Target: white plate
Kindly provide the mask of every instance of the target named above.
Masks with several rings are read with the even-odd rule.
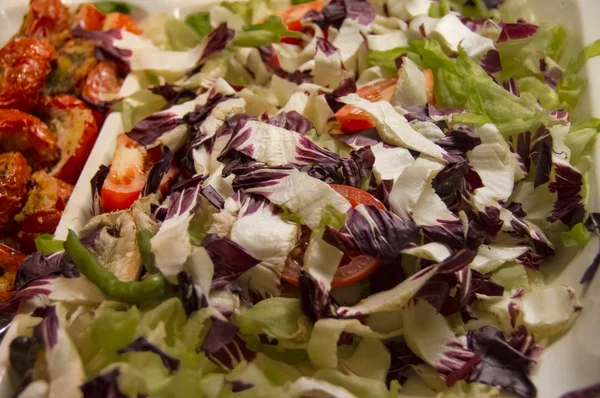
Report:
[[[574,287],[584,308],[575,324],[566,335],[545,350],[538,365],[534,369],[532,377],[538,389],[538,396],[542,398],[559,397],[562,393],[600,382],[600,275],[596,276],[587,289],[583,289],[578,281],[596,253],[599,243],[598,237],[594,237],[584,249],[579,251],[564,251],[543,268],[549,284],[565,284]],[[569,42],[564,59],[568,59],[575,54],[584,46],[600,38],[600,0],[529,0],[530,5],[538,22],[556,22],[565,25],[569,32]],[[78,231],[91,217],[91,197],[90,180],[100,165],[109,163],[115,146],[115,136],[123,130],[118,114],[112,114],[107,120],[77,184],[56,232],[57,238],[65,238],[68,228]],[[600,58],[589,61],[583,72],[588,80],[588,87],[575,115],[587,116],[591,115],[600,116]],[[178,16],[205,9],[219,0],[167,0],[163,1],[149,0],[129,0],[150,12],[168,12]],[[27,0],[0,0],[0,43],[6,41],[16,32],[27,9]],[[600,182],[600,144],[596,144],[593,170],[590,176],[589,210],[600,211],[600,201],[598,197]],[[431,396],[410,383],[403,391],[403,396]],[[6,379],[0,381],[0,396],[5,396]],[[89,2],[84,0],[64,1],[70,4]]]

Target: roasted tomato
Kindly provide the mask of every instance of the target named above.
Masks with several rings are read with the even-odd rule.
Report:
[[[78,25],[82,27],[87,30],[102,30],[103,25],[106,15],[97,8],[91,4],[86,4],[79,7],[74,17],[74,25]]]
[[[58,33],[69,28],[69,24],[70,14],[68,8],[59,0],[30,0],[30,9],[25,18],[21,27],[20,34],[42,37],[47,37],[54,33]]]
[[[0,109],[0,152],[10,152],[12,151],[21,152],[34,170],[50,167],[57,161],[60,155],[60,151],[55,137],[47,126],[41,120],[36,117],[17,110],[9,109]]]
[[[31,176],[31,168],[21,153],[15,152],[0,154],[0,231],[13,221],[15,215],[19,213],[24,202],[27,192],[27,183]]]
[[[147,178],[147,172],[149,163],[147,151],[136,142],[122,133],[117,140],[117,146],[112,161],[109,174],[105,180],[101,191],[102,207],[105,212],[112,212],[129,208],[134,201],[138,199]]]
[[[71,184],[75,184],[95,143],[98,133],[98,127],[92,112],[84,102],[72,96],[64,94],[54,97],[45,97],[40,100],[38,111],[57,138],[59,147],[61,151],[61,157],[59,163],[52,169],[51,175]]]
[[[129,16],[125,14],[117,12],[112,12],[107,15],[104,21],[103,25],[102,30],[121,29],[124,29],[134,34],[138,35],[142,33],[142,31],[135,21]]]
[[[79,94],[85,78],[97,63],[94,53],[94,45],[93,41],[81,39],[74,39],[67,42],[59,51],[55,66],[49,75],[45,83],[43,91],[45,95],[53,95],[67,93],[77,95]]]
[[[350,105],[345,105],[334,115],[341,125],[343,130],[350,132],[354,132],[370,128],[375,126],[375,122],[369,114],[363,110]],[[391,101],[394,95],[397,79],[395,78],[383,78],[362,86],[357,89],[357,93],[361,98],[369,100],[370,102],[387,101]]]
[[[19,263],[24,260],[25,256],[24,254],[5,245],[0,244],[0,266],[2,274],[0,277],[0,301],[4,301],[10,298],[14,294],[13,290]]]
[[[88,75],[83,86],[82,93],[83,98],[91,103],[100,105],[104,103],[102,97],[105,94],[115,94],[119,92],[122,82],[118,76],[116,68],[109,64],[104,62],[99,62],[93,70]],[[102,125],[105,117],[105,112],[95,108],[94,112],[94,116],[99,127]]]
[[[26,112],[31,110],[35,105],[38,99],[46,78],[51,70],[51,61],[55,55],[55,48],[42,39],[21,37],[13,39],[0,50],[0,108],[9,108],[18,109]]]
[[[17,233],[16,237],[23,251],[28,253],[35,250],[35,245],[34,241],[37,236],[46,233],[52,234],[59,222],[64,209],[73,189],[72,185],[69,184],[49,175],[44,171],[39,171],[34,173],[31,179],[31,187],[28,194],[26,203],[22,210],[15,218],[17,225]]]

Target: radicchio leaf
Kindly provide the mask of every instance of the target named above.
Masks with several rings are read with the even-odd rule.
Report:
[[[356,187],[360,187],[364,178],[371,173],[375,161],[375,157],[370,147],[363,147],[356,151],[352,151],[349,158],[342,158],[340,162],[341,162],[342,173],[345,181],[345,185]]]
[[[46,345],[50,349],[54,348],[58,342],[59,319],[56,312],[56,308],[53,306],[48,306],[44,307],[39,307],[34,311],[33,316],[42,318],[42,321],[38,325],[34,327],[33,333],[35,337]]]
[[[373,205],[361,205],[349,211],[345,225],[339,232],[332,228],[327,227],[323,236],[324,241],[346,252],[355,247],[363,254],[379,258],[385,263],[393,262],[404,248],[416,238],[418,231],[418,227],[412,220],[400,217],[389,211],[380,209]],[[350,241],[352,246],[348,247]]]
[[[537,392],[535,386],[529,378],[529,366],[532,361],[508,343],[500,331],[490,326],[485,326],[479,329],[471,330],[467,333],[467,344],[470,349],[481,356],[482,360],[468,378],[469,382],[479,382],[498,387],[515,393],[524,398],[534,398]]]
[[[480,63],[481,67],[490,75],[492,75],[501,71],[502,71],[502,68],[499,51],[495,49],[491,49],[481,58]]]
[[[600,394],[600,383],[596,383],[587,387],[572,391],[563,394],[560,398],[597,398]]]
[[[327,289],[311,276],[304,271],[301,271],[298,280],[298,286],[300,294],[300,303],[303,314],[314,323],[319,319],[336,317],[336,311],[339,306],[333,297],[329,295]]]
[[[353,77],[347,77],[341,81],[339,85],[330,93],[325,93],[325,98],[329,106],[334,113],[340,110],[344,105],[344,104],[336,100],[339,98],[356,92],[357,88],[356,83]]]
[[[200,348],[207,356],[211,361],[227,370],[232,370],[236,364],[244,361],[251,361],[256,357],[256,353],[247,348],[246,344],[239,334],[239,329],[236,325],[229,321],[216,316],[211,316],[211,325],[202,343]]]
[[[16,274],[16,278],[14,284],[14,289],[20,289],[31,281],[44,276],[58,274],[61,272],[61,263],[64,257],[64,252],[56,252],[46,256],[40,252],[36,252],[29,255],[20,263]]]
[[[467,245],[462,222],[458,221],[443,221],[435,226],[422,226],[423,233],[427,240],[431,242],[437,242],[442,243],[452,248],[461,249]]]
[[[298,85],[305,83],[312,83],[313,79],[310,70],[301,71],[297,70],[292,73],[287,72],[282,69],[275,70],[275,75],[281,78],[289,81]]]
[[[92,178],[90,182],[91,186],[93,206],[93,214],[97,215],[102,213],[101,197],[101,193],[103,185],[110,171],[110,168],[104,165],[100,165],[99,169]]]
[[[552,222],[559,220],[566,224],[570,228],[583,221],[585,213],[585,209],[582,203],[582,197],[580,194],[583,184],[583,177],[581,173],[574,168],[564,164],[554,163],[555,181],[549,184],[549,191],[557,194],[557,199],[554,205],[552,213],[548,220]]]
[[[246,251],[244,248],[227,237],[221,238],[216,234],[208,234],[202,242],[202,246],[206,249],[214,265],[214,274],[212,288],[217,289],[223,288],[236,279],[242,274],[248,270],[261,262],[261,260],[256,258]]]
[[[166,146],[165,146],[162,153],[161,158],[158,162],[153,165],[148,174],[147,180],[143,188],[141,193],[141,197],[147,196],[158,191],[159,188],[164,175],[169,171],[174,155],[172,151]]]
[[[139,337],[131,343],[115,352],[119,355],[127,353],[136,352],[151,352],[157,355],[159,355],[164,366],[168,369],[170,373],[177,371],[180,367],[180,360],[166,353],[155,345],[151,343],[144,337]]]
[[[165,99],[166,103],[162,110],[170,108],[170,107],[179,103],[184,102],[195,99],[197,96],[196,90],[191,88],[179,87],[176,85],[170,83],[166,83],[161,85],[151,87],[149,89],[153,94],[162,96]]]
[[[452,274],[457,272],[465,268],[470,264],[477,254],[475,251],[468,249],[462,249],[452,255],[440,263],[438,269],[438,274]]]
[[[525,325],[521,324],[513,331],[510,337],[509,344],[514,348],[529,358],[533,361],[537,363],[541,355],[543,348],[535,343],[535,339],[533,334],[529,333]]]
[[[265,121],[267,122],[265,123],[280,127],[290,131],[294,131],[298,133],[303,135],[310,131],[310,130],[315,129],[313,125],[307,118],[295,111],[290,111],[288,112],[282,111]]]
[[[206,46],[199,61],[199,62],[205,59],[211,55],[218,52],[222,51],[227,45],[231,41],[232,41],[235,35],[235,31],[227,27],[227,23],[224,22],[211,32],[208,37]]]
[[[510,40],[519,40],[526,39],[534,35],[538,31],[538,26],[536,25],[525,23],[503,23],[503,28],[497,43],[501,43],[506,42]]]
[[[152,144],[165,133],[172,130],[181,124],[181,120],[175,113],[164,111],[149,116],[137,122],[134,126],[131,131],[127,133],[127,136],[140,144],[144,146]]]
[[[396,380],[402,384],[407,380],[407,376],[404,374],[412,369],[410,365],[415,365],[423,362],[420,358],[415,355],[405,343],[397,342],[386,343],[386,347],[391,355],[391,363],[386,380],[388,387],[392,381]]]
[[[544,77],[545,83],[555,91],[559,82],[563,76],[563,72],[557,67],[553,68],[549,68],[547,62],[542,58],[539,63],[540,69]]]
[[[536,167],[536,173],[534,187],[535,188],[550,181],[550,174],[552,166],[552,148],[553,144],[552,137],[549,130],[545,126],[541,126],[534,135],[531,150],[531,158]]]
[[[178,285],[177,283],[178,295],[188,318],[194,312],[206,307],[209,305],[205,295],[202,294],[201,297],[198,297],[198,292],[195,287],[191,276],[188,272],[182,271],[177,275]]]
[[[119,388],[117,379],[120,374],[120,370],[116,368],[109,372],[100,375],[95,378],[88,381],[80,387],[84,398],[104,398],[108,397],[113,398],[126,398],[129,396],[122,392]]]
[[[322,13],[324,17],[324,22],[315,21],[322,27],[328,26],[332,26],[339,29],[344,19],[348,18],[354,20],[362,25],[370,25],[375,19],[375,10],[371,3],[367,1],[357,0],[333,0],[323,8]]]

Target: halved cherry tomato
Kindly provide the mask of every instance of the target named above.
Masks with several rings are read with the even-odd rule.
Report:
[[[138,199],[146,180],[147,174],[147,151],[135,141],[131,139],[125,134],[121,134],[117,139],[117,147],[113,156],[112,162],[109,173],[103,185],[101,195],[102,207],[105,212],[111,212],[129,208],[134,201]]]
[[[138,35],[142,33],[142,31],[135,21],[129,16],[125,14],[118,12],[112,12],[107,15],[102,27],[102,30],[120,29],[124,29],[131,33]]]
[[[425,81],[426,92],[427,96],[427,102],[430,104],[435,106],[436,102],[436,100],[434,92],[434,78],[433,71],[430,69],[426,69],[422,71]]]
[[[281,16],[289,31],[302,31],[302,25],[301,21],[305,14],[311,10],[322,11],[325,5],[325,3],[321,0],[312,1],[312,2],[296,5],[276,14]]]
[[[23,22],[20,33],[27,35],[46,37],[54,33],[58,33],[64,30],[68,29],[70,14],[68,8],[59,0],[30,0],[30,9]]]
[[[31,167],[35,170],[49,167],[59,158],[60,152],[56,139],[46,124],[36,117],[20,111],[12,109],[0,109],[0,152],[9,151],[21,152],[28,161]]]
[[[91,109],[82,101],[72,96],[64,94],[54,97],[44,97],[40,102],[38,110],[43,116],[50,129],[57,137],[59,146],[61,150],[61,158],[58,164],[52,170],[51,175],[71,184],[75,184],[95,143],[98,133],[98,127]]]
[[[332,188],[341,195],[349,201],[353,208],[361,204],[366,205],[373,205],[377,207],[382,210],[386,210],[385,206],[377,199],[373,196],[367,192],[360,189],[349,186],[336,184],[330,184],[331,189]]]
[[[9,225],[13,220],[15,215],[19,213],[24,202],[27,192],[27,184],[31,176],[31,168],[21,153],[17,152],[11,152],[0,154],[0,231]]]
[[[350,105],[344,105],[335,115],[343,130],[350,132],[354,132],[374,127],[375,123],[372,117],[366,112]],[[357,95],[371,102],[384,101],[390,102],[392,100],[395,90],[397,78],[383,78],[362,86],[357,89]]]
[[[102,30],[103,25],[106,15],[97,8],[91,4],[85,4],[79,8],[76,14],[75,18],[75,22],[82,27],[87,30]]]

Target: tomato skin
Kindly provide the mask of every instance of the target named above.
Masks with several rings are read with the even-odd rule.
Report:
[[[0,154],[0,230],[12,223],[14,217],[20,211],[27,193],[27,183],[31,176],[31,168],[21,153],[17,152]]]
[[[341,125],[343,131],[354,132],[374,127],[375,123],[372,117],[366,112],[350,105],[346,105],[335,113],[336,118]],[[362,86],[357,89],[357,95],[371,102],[385,101],[390,102],[394,95],[397,79],[395,78],[383,78]]]
[[[70,15],[68,8],[59,0],[30,0],[30,9],[21,27],[21,34],[42,37],[47,37],[52,34],[60,32],[68,28]]]
[[[125,14],[118,12],[113,12],[106,15],[102,28],[102,30],[120,29],[124,29],[131,33],[138,35],[142,33],[141,29],[135,21],[129,16]]]
[[[312,1],[312,2],[296,5],[291,7],[276,14],[282,17],[283,21],[286,25],[288,30],[293,31],[302,31],[302,23],[301,21],[304,15],[311,10],[322,11],[325,5],[325,3],[321,0]]]
[[[52,171],[51,175],[71,184],[75,184],[95,143],[99,130],[93,114],[84,102],[70,95],[63,94],[55,97],[44,97],[40,102],[39,111],[43,113],[51,130],[58,136],[58,144],[61,150],[61,160]]]
[[[382,210],[386,210],[385,206],[377,199],[373,196],[367,192],[360,189],[349,186],[336,184],[330,184],[331,189],[332,188],[350,202],[353,208],[361,204],[366,205],[373,205],[377,207]]]
[[[107,16],[97,8],[91,4],[86,4],[78,9],[75,19],[75,23],[87,30],[102,30],[103,24]]]
[[[5,245],[0,244],[0,268],[6,272],[11,272],[15,273],[18,269],[20,262],[24,260],[26,256],[22,253]]]
[[[115,151],[109,173],[103,185],[101,193],[102,208],[104,212],[110,212],[127,209],[138,199],[147,178],[147,159],[148,155],[143,147],[139,147],[138,143],[128,137],[122,133],[117,140],[117,147]]]
[[[0,108],[11,108],[27,112],[31,110],[37,102],[47,76],[51,70],[51,61],[55,56],[54,47],[42,39],[24,37],[20,37],[12,40],[0,50]]]
[[[41,120],[36,117],[17,110],[9,109],[0,109],[0,151],[17,151],[22,153],[34,170],[50,167],[60,157],[60,151],[55,137],[50,130]]]

